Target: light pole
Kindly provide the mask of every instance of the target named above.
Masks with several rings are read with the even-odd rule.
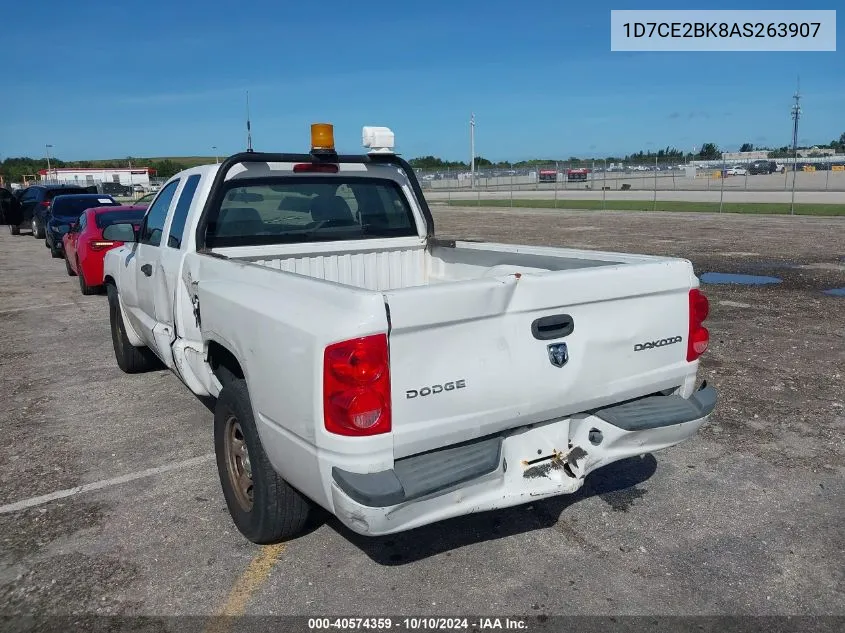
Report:
[[[470,166],[471,168],[471,185],[474,189],[475,185],[475,136],[474,132],[475,128],[475,120],[474,113],[471,113],[470,130],[470,136],[471,162]]]
[[[217,146],[212,146],[212,149],[215,155],[215,164],[218,164],[219,162],[217,152]]]
[[[795,192],[797,173],[797,153],[798,131],[798,122],[801,114],[800,99],[800,79],[799,81],[799,87],[793,97],[795,103],[791,109],[793,121],[793,175],[791,201],[790,215],[794,215]]]
[[[50,177],[51,172],[50,157],[50,150],[53,146],[50,144],[46,144],[45,146],[46,150],[47,166],[47,179],[49,182],[51,175]]]

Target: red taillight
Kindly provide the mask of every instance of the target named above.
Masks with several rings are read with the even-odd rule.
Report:
[[[696,360],[707,350],[709,343],[709,331],[702,325],[709,313],[709,302],[706,297],[697,287],[689,291],[689,327],[687,357],[688,362]]]
[[[294,173],[301,173],[305,172],[318,173],[337,173],[339,168],[337,164],[325,163],[302,163],[300,164],[295,164],[293,169]]]
[[[91,250],[96,251],[104,250],[112,247],[118,245],[122,244],[122,242],[109,241],[105,240],[89,240],[89,246]]]
[[[47,207],[49,207],[50,203],[49,201],[44,201],[40,202],[40,205],[46,208]]]
[[[386,333],[331,344],[324,351],[323,384],[324,427],[331,433],[349,436],[367,436],[389,432],[391,428],[391,404],[388,349]]]

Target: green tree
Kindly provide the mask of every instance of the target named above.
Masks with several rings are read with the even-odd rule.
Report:
[[[769,152],[767,158],[785,158],[792,157],[793,153],[791,148],[787,146],[783,146]]]
[[[842,133],[838,140],[832,140],[827,147],[834,149],[838,153],[845,152],[845,133]]]
[[[445,161],[438,157],[429,155],[427,156],[413,158],[408,161],[410,165],[416,169],[425,170],[431,170],[460,169],[464,169],[468,167],[467,163],[461,162],[453,162]]]
[[[743,143],[739,150],[741,152],[749,152],[754,151],[754,145],[750,143]]]
[[[701,148],[699,154],[699,158],[703,160],[713,160],[717,159],[721,157],[721,152],[718,147],[715,143],[704,143]]]
[[[185,168],[184,166],[169,159],[158,161],[146,161],[138,160],[138,166],[142,166],[141,163],[143,163],[155,170],[156,177],[161,178],[169,178]]]

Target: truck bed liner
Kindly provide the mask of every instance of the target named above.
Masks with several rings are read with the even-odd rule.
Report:
[[[275,269],[375,291],[396,290],[403,288],[517,273],[542,273],[617,265],[623,262],[576,257],[566,257],[508,251],[443,247],[439,246],[426,250],[422,244],[410,247],[398,247],[348,250],[340,252],[324,251],[308,252],[278,257],[263,255],[235,257],[242,261]]]

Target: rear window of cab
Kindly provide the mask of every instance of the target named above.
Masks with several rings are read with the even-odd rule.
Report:
[[[217,247],[281,243],[371,239],[388,237],[415,236],[417,232],[414,216],[407,199],[397,183],[388,179],[343,175],[333,177],[296,176],[273,179],[237,179],[226,183],[226,194],[219,209],[210,219],[206,237],[209,244]]]

